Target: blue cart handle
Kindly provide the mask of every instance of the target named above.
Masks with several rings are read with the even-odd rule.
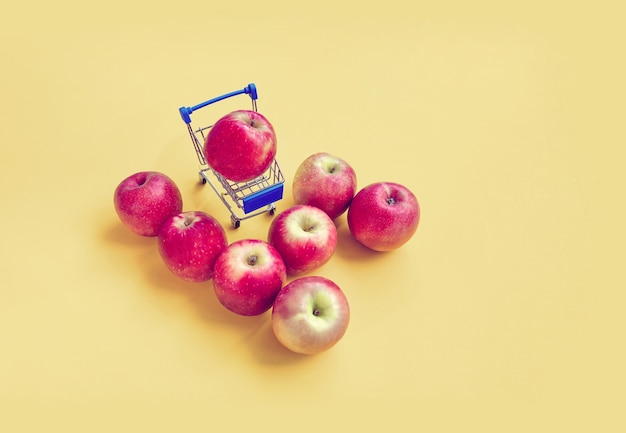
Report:
[[[206,106],[214,103],[237,95],[244,94],[248,94],[254,103],[258,97],[257,90],[254,83],[250,83],[245,88],[222,95],[208,100],[192,107],[181,107],[179,110],[181,116],[183,120],[186,124],[190,124],[191,120],[190,115],[195,111]]]

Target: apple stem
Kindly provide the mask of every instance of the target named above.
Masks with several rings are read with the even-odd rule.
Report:
[[[256,264],[257,260],[257,256],[255,255],[251,255],[248,259],[248,263],[250,266],[254,266]]]
[[[396,201],[393,197],[388,197],[386,201],[388,205],[394,205]]]
[[[314,309],[313,311],[313,315],[315,316],[319,316],[320,314],[320,313],[319,309]]]

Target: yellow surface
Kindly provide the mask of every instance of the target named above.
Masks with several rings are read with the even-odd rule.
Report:
[[[624,329],[624,185],[624,15],[615,2],[483,2],[270,2],[83,2],[64,0],[56,2],[10,2],[0,17],[1,91],[0,431],[345,431],[502,432],[624,432]],[[403,183],[415,192],[424,211],[419,229],[410,243],[390,254],[370,253],[351,240],[344,215],[338,222],[340,242],[333,260],[314,273],[337,281],[350,299],[353,317],[345,338],[329,352],[313,357],[296,356],[282,349],[271,334],[268,315],[245,319],[228,313],[216,302],[210,285],[179,282],[160,262],[154,238],[138,238],[122,227],[113,210],[112,192],[121,179],[141,169],[168,173],[181,188],[186,210],[206,210],[228,225],[228,214],[211,189],[197,185],[197,160],[177,108],[241,88],[251,81],[259,87],[259,110],[273,122],[279,139],[278,161],[287,178],[286,196],[278,210],[292,205],[290,180],[299,162],[316,151],[329,151],[351,162],[362,186],[382,179]],[[270,216],[261,216],[227,232],[230,239],[265,238]],[[247,96],[214,106],[213,120],[234,108],[249,108]]]

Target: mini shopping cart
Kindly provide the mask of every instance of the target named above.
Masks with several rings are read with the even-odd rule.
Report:
[[[179,112],[186,125],[200,164],[199,177],[202,184],[209,184],[230,212],[233,227],[238,228],[243,220],[268,212],[274,214],[276,207],[275,203],[283,198],[284,182],[284,177],[276,160],[273,161],[269,169],[262,176],[247,182],[232,182],[222,176],[208,165],[203,150],[207,134],[212,125],[196,128],[191,126],[191,114],[204,107],[231,97],[243,94],[249,95],[252,102],[252,109],[257,112],[257,90],[255,84],[251,83],[245,88],[213,98],[192,107],[180,107]]]

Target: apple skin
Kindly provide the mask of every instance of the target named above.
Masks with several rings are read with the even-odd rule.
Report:
[[[158,251],[166,267],[175,275],[186,281],[199,282],[210,280],[213,275],[213,269],[215,261],[220,253],[228,246],[225,230],[215,218],[208,214],[198,211],[187,211],[170,216],[161,227],[158,234]]]
[[[255,239],[244,239],[231,243],[217,258],[214,266],[213,285],[216,297],[225,308],[239,315],[250,316],[260,315],[271,308],[276,296],[286,281],[286,267],[278,251],[267,242]]]
[[[321,152],[311,155],[300,164],[295,173],[292,185],[292,192],[295,203],[311,205],[319,208],[326,212],[333,221],[347,210],[351,201],[355,194],[357,185],[357,180],[355,171],[345,160],[325,152]]]
[[[306,273],[327,263],[333,255],[336,248],[338,238],[336,226],[327,214],[317,207],[306,205],[295,205],[280,213],[273,219],[268,231],[268,242],[278,250],[284,261],[289,275],[297,275]]]
[[[418,201],[413,193],[403,185],[392,182],[377,182],[364,187],[356,194],[351,203],[347,216],[349,230],[355,239],[370,249],[377,251],[390,251],[398,248],[410,240],[417,230],[420,218],[420,207]]]
[[[291,281],[279,292],[274,302],[272,310],[272,325],[273,333],[281,344],[293,352],[308,355],[312,355],[328,350],[341,340],[347,330],[350,319],[350,310],[348,300],[337,284],[326,278],[318,276],[306,276]]]
[[[217,172],[227,179],[236,182],[247,182],[260,176],[269,168],[275,158],[277,150],[276,134],[272,125],[262,114],[251,110],[236,110],[220,118],[209,131],[204,144],[204,153],[207,163]]]
[[[142,171],[131,175],[121,181],[114,191],[114,206],[117,214],[123,224],[134,233],[141,236],[156,237],[159,229],[166,219],[172,215],[182,211],[183,203],[181,194],[179,189],[172,179],[162,173],[154,171]]]

